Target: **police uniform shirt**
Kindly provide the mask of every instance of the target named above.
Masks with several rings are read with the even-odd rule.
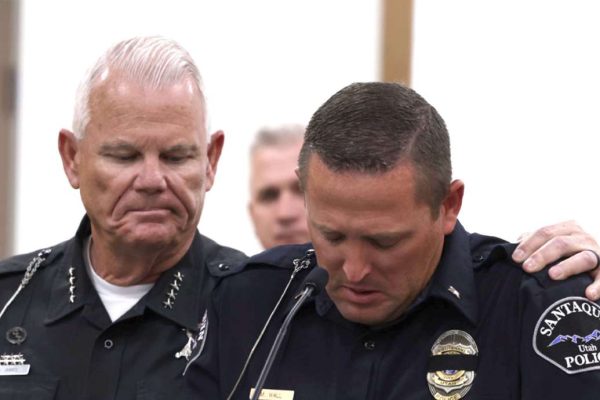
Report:
[[[9,306],[0,321],[0,399],[72,400],[199,399],[192,391],[184,372],[200,351],[205,329],[203,322],[207,298],[219,278],[232,272],[246,257],[236,250],[220,246],[197,232],[189,250],[174,267],[164,272],[151,289],[140,301],[114,323],[110,319],[86,272],[82,254],[83,241],[91,234],[89,219],[85,217],[75,237],[52,248],[28,283]],[[22,281],[26,268],[36,253],[11,258],[0,263],[0,307],[4,306]]]
[[[458,224],[454,232],[446,237],[441,261],[429,284],[400,319],[384,327],[369,327],[347,321],[340,314],[325,291],[301,308],[292,321],[264,385],[263,399],[311,400],[318,399],[362,400],[471,399],[486,400],[531,399],[598,399],[600,395],[600,342],[600,307],[582,297],[590,278],[584,275],[560,282],[550,281],[545,270],[532,276],[526,274],[509,259],[514,246],[499,239],[468,233]],[[307,246],[286,246],[252,257],[243,272],[223,280],[214,293],[208,313],[208,338],[205,348],[191,371],[202,399],[225,399],[234,386],[253,345],[289,278],[292,259],[301,259]],[[255,385],[285,314],[289,311],[306,272],[301,270],[250,362],[232,399],[248,399],[250,391]]]

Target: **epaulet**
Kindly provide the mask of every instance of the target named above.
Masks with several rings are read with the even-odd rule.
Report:
[[[203,244],[202,249],[205,253],[206,264],[210,274],[216,277],[224,277],[238,272],[242,270],[248,257],[247,255],[240,251],[226,246],[222,246],[206,236],[200,235]]]
[[[248,259],[245,267],[253,266],[264,265],[286,269],[291,269],[295,266],[294,262],[303,258],[307,255],[307,251],[312,249],[312,243],[306,243],[304,244],[298,244],[277,246],[273,248],[264,251]]]
[[[14,256],[0,262],[0,275],[5,274],[25,271],[30,263],[37,257],[41,258],[40,268],[44,267],[50,264],[64,253],[65,247],[67,242],[65,241],[54,246],[27,253]]]
[[[510,264],[517,266],[517,264],[513,262],[511,256],[517,245],[516,243],[511,243],[499,238],[491,236],[486,236],[475,233],[470,235],[470,246],[474,268],[481,268],[495,263],[501,260],[505,260]]]
[[[512,254],[517,246],[517,243],[510,243],[498,238],[476,234],[473,234],[471,238],[471,247],[473,256],[474,268],[482,268],[491,265],[500,261],[505,261],[505,264],[519,269],[524,275],[528,275],[536,281],[541,287],[546,288],[552,287],[557,285],[561,285],[560,281],[557,281],[550,278],[547,271],[551,267],[564,259],[564,257],[546,266],[539,271],[531,273],[525,272],[520,264],[518,264],[512,260]]]

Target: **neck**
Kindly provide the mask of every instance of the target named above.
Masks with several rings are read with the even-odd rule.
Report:
[[[163,246],[142,246],[138,247],[124,246],[109,243],[92,235],[90,247],[90,258],[94,271],[102,278],[113,285],[124,286],[156,282],[163,272],[174,267],[190,247],[193,237],[177,246],[171,244]]]

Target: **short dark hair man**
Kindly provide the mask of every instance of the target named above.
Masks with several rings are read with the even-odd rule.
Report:
[[[247,399],[260,373],[283,318],[291,309],[306,273],[317,264],[330,274],[326,289],[299,310],[268,375],[261,398],[366,400],[371,399],[596,399],[600,390],[600,358],[597,341],[600,337],[600,306],[582,297],[590,278],[584,275],[562,282],[550,281],[545,271],[529,276],[510,257],[515,246],[497,238],[468,233],[457,220],[464,192],[464,182],[452,179],[448,132],[438,112],[413,90],[394,83],[356,83],[342,89],[317,110],[308,125],[299,163],[299,176],[304,189],[309,228],[316,257],[308,246],[287,246],[252,258],[242,273],[224,280],[213,296],[208,318],[210,325],[206,347],[199,359],[197,385],[204,398]],[[282,291],[287,293],[279,304]]]

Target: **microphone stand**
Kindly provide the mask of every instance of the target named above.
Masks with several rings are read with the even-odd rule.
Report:
[[[312,294],[315,289],[315,284],[309,284],[304,290],[299,298],[285,319],[277,335],[269,353],[266,361],[260,374],[253,394],[251,400],[259,400],[265,381],[268,375],[276,355],[290,324],[292,319],[302,305]]]

